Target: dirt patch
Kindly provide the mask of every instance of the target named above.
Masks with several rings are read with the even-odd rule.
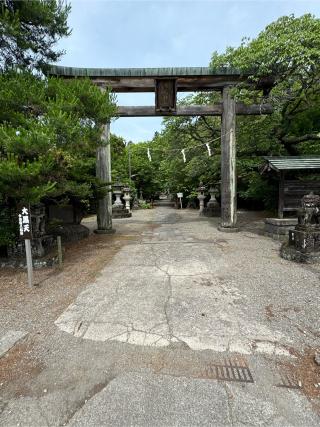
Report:
[[[296,379],[297,382],[301,388],[301,390],[312,403],[312,404],[320,415],[320,366],[316,364],[314,359],[315,353],[320,351],[320,348],[315,349],[307,348],[302,354],[298,354],[295,363],[282,363],[278,365],[280,369],[287,373],[292,377]]]
[[[32,356],[32,352],[33,342],[23,342],[15,345],[5,356],[0,359],[0,381],[1,387],[9,386],[8,387],[15,397],[25,396],[29,394],[28,383],[42,372],[45,367],[45,365]],[[13,387],[13,384],[18,384],[18,386]]]
[[[272,320],[271,319],[276,317],[277,316],[281,316],[286,317],[286,314],[291,312],[298,313],[302,311],[303,310],[299,307],[294,306],[282,307],[274,307],[273,304],[269,304],[269,305],[265,307],[265,313],[268,320]]]
[[[265,307],[265,311],[267,319],[270,320],[275,317],[275,316],[273,312],[273,306],[274,305],[270,304],[269,305]]]
[[[1,389],[11,396],[30,395],[29,385],[31,380],[39,375],[44,368],[42,360],[46,353],[39,354],[39,347],[43,348],[43,342],[51,336],[55,329],[53,321],[58,317],[86,286],[90,286],[103,267],[108,264],[122,247],[132,241],[136,241],[137,237],[122,235],[91,235],[86,239],[66,245],[64,264],[62,271],[58,267],[41,269],[34,272],[35,281],[39,285],[30,289],[27,284],[26,272],[21,269],[2,269],[0,273],[0,295],[1,305],[0,330],[5,331],[9,329],[18,330],[28,330],[29,334],[27,340],[17,344],[0,360],[0,379]]]
[[[120,249],[130,241],[136,241],[136,237],[119,235],[115,236],[97,235],[93,235],[82,241],[66,245],[64,264],[62,271],[58,267],[52,268],[46,268],[34,271],[35,281],[39,286],[30,289],[26,284],[26,272],[22,270],[2,269],[0,279],[0,296],[2,303],[2,308],[14,317],[22,317],[26,313],[26,318],[34,320],[34,325],[37,329],[45,320],[54,319],[72,302],[74,298],[84,286],[93,281],[103,267],[109,263]]]

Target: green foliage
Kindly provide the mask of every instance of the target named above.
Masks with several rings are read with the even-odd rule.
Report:
[[[297,18],[293,15],[281,17],[276,21],[267,26],[255,39],[251,40],[247,37],[243,39],[239,48],[228,47],[225,54],[219,55],[215,52],[212,57],[211,66],[214,69],[218,67],[232,67],[250,74],[254,80],[271,75],[275,79],[276,83],[284,83],[288,88],[299,79],[301,87],[314,79],[314,75],[319,72],[320,42],[320,20],[309,14]]]
[[[244,38],[239,48],[227,48],[226,53],[221,55],[214,53],[211,62],[212,69],[223,66],[235,67],[250,75],[251,81],[256,82],[266,77],[273,79],[275,84],[270,93],[268,101],[272,100],[275,110],[269,124],[270,134],[274,135],[279,145],[279,151],[285,153],[294,155],[312,153],[315,145],[309,142],[320,140],[320,117],[320,19],[308,14],[296,18],[292,15],[282,17],[269,25],[253,40]],[[256,100],[259,96],[259,92],[250,90],[242,86],[235,90],[236,99],[249,101]],[[260,94],[260,103],[266,101]],[[305,148],[305,143],[310,146]]]
[[[143,209],[151,209],[152,207],[150,203],[142,202],[140,202],[139,205],[140,208]]]
[[[50,63],[55,62],[59,59],[63,52],[54,50],[55,43],[61,38],[70,34],[67,22],[67,18],[70,11],[71,7],[62,0],[0,0],[0,70],[5,70],[9,68],[35,69],[43,69],[48,61]]]
[[[62,81],[53,78],[45,81],[28,73],[7,73],[0,76],[0,198],[8,207],[15,207],[18,202],[24,201],[32,204],[40,201],[59,200],[70,201],[86,208],[97,194],[101,185],[95,177],[95,151],[101,137],[101,124],[111,119],[115,111],[115,98],[108,91],[103,93],[88,80]]]
[[[5,246],[11,243],[15,238],[17,230],[17,224],[15,224],[12,218],[12,214],[8,206],[4,205],[0,205],[0,247]]]

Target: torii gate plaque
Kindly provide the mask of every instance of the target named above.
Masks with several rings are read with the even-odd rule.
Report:
[[[118,117],[178,116],[221,116],[222,120],[221,133],[221,218],[220,231],[237,231],[237,196],[236,153],[236,115],[252,115],[269,114],[273,111],[269,104],[247,106],[241,103],[236,103],[231,97],[230,88],[241,82],[247,81],[248,77],[239,71],[231,69],[212,70],[206,67],[170,68],[139,68],[123,69],[77,68],[57,66],[51,66],[46,75],[57,76],[64,78],[89,77],[98,87],[109,87],[115,92],[155,92],[155,106],[118,107]],[[222,95],[222,102],[210,105],[176,106],[176,100],[177,92],[193,92],[196,91],[220,91]],[[110,204],[110,196],[106,196],[105,200],[100,201],[97,214],[98,232],[112,232],[112,222]],[[97,177],[104,178],[106,169],[109,178],[111,175],[111,167],[110,150],[100,148],[97,153]],[[266,94],[273,84],[273,77],[259,80],[254,89],[262,89]],[[102,145],[108,148],[109,130],[109,124],[106,124]]]

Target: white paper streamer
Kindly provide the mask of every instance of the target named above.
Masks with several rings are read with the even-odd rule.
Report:
[[[186,161],[185,149],[182,149],[181,151],[183,158],[184,164]]]
[[[148,147],[147,152],[148,158],[151,163],[152,160],[150,150]]]
[[[211,155],[211,149],[209,145],[209,143],[204,144],[206,145],[208,152],[209,158]]]

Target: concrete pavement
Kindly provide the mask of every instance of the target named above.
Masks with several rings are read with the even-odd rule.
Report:
[[[56,324],[62,330],[84,339],[100,341],[118,341],[138,345],[167,346],[175,342],[181,342],[195,350],[229,351],[244,354],[260,353],[290,356],[290,347],[313,346],[318,338],[312,331],[320,328],[320,320],[318,314],[318,296],[315,290],[319,284],[319,274],[283,260],[278,255],[278,244],[267,238],[243,232],[231,236],[220,233],[215,227],[214,220],[201,220],[195,211],[184,211],[177,213],[169,208],[158,208],[150,213],[151,218],[161,226],[152,231],[142,232],[139,242],[126,245],[102,271],[96,282],[86,289],[68,309],[57,319]],[[306,333],[297,333],[297,326]]]
[[[45,330],[28,334],[21,346],[22,357],[9,351],[7,361],[13,379],[1,386],[0,426],[128,426],[259,425],[282,426],[311,426],[319,424],[317,391],[309,393],[310,383],[318,381],[317,376],[305,379],[305,369],[298,354],[305,350],[320,347],[318,310],[320,268],[293,264],[278,256],[279,244],[259,234],[260,222],[253,219],[241,220],[241,232],[230,235],[217,231],[218,219],[200,218],[197,212],[189,210],[177,211],[166,206],[152,210],[135,211],[132,219],[115,221],[116,235],[98,238],[109,242],[111,253],[98,275],[52,323],[47,322]],[[11,329],[28,329],[22,319],[12,316]],[[14,378],[14,371],[20,365],[22,378]],[[83,252],[91,247],[83,242]],[[89,218],[86,223],[93,228],[94,224]],[[64,280],[61,273],[57,280]]]

